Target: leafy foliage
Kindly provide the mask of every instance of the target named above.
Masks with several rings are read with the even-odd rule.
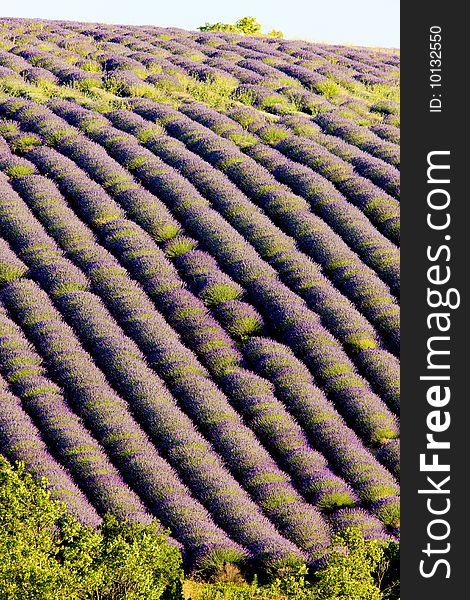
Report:
[[[397,567],[398,563],[399,545],[394,542],[385,543],[374,540],[365,540],[358,528],[351,527],[333,538],[328,559],[323,567],[311,578],[305,564],[278,577],[268,584],[259,585],[256,578],[251,584],[225,583],[194,585],[188,585],[186,597],[192,600],[374,600],[398,600],[399,596],[398,571]]]
[[[156,520],[149,525],[119,521],[113,516],[105,516],[99,530],[84,526],[65,512],[65,505],[51,499],[46,480],[35,481],[21,463],[14,468],[0,456],[0,597],[5,599],[78,600],[92,599],[97,600],[142,600],[175,599],[181,597],[181,557],[179,550],[169,545],[165,534]]]
[[[357,529],[349,528],[333,539],[332,549],[326,567],[319,572],[318,581],[315,587],[315,593],[312,598],[316,600],[381,600],[383,596],[374,578],[374,574],[379,566],[385,559],[383,546],[376,540],[366,541]]]
[[[78,600],[176,600],[182,597],[181,555],[176,548],[168,544],[167,536],[156,520],[148,525],[119,521],[113,516],[105,516],[99,530],[84,526],[66,512],[63,504],[51,499],[46,480],[35,480],[20,463],[13,467],[0,456],[0,597],[5,599]],[[269,583],[260,586],[255,575],[251,584],[243,582],[240,572],[229,565],[218,573],[213,584],[187,582],[185,595],[193,600],[282,600],[381,600],[398,598],[398,544],[392,542],[385,544],[375,540],[365,540],[358,528],[349,528],[333,538],[328,560],[311,581],[306,565],[288,569]]]
[[[240,31],[246,35],[256,35],[261,33],[261,24],[257,20],[257,19],[251,16],[247,16],[238,20],[235,25]]]
[[[235,33],[242,33],[238,29],[235,24],[227,24],[220,22],[212,23],[206,22],[205,25],[198,27],[199,30],[204,32],[209,31],[217,31]]]
[[[241,17],[235,24],[229,24],[220,22],[212,23],[207,23],[197,28],[201,31],[208,32],[218,31],[223,32],[236,33],[249,36],[263,35],[261,31],[262,27],[255,17],[249,16]],[[266,35],[273,37],[284,38],[282,31],[277,30],[273,30]]]

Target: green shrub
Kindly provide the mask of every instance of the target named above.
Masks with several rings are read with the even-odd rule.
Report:
[[[256,316],[251,316],[234,318],[227,326],[227,329],[231,335],[240,340],[245,341],[251,337],[262,333],[263,329],[263,323],[262,319]]]
[[[102,537],[97,564],[101,577],[99,594],[101,600],[114,600],[118,598],[129,600],[157,600],[161,598],[179,598],[180,594],[182,576],[181,565],[181,557],[179,551],[168,545],[167,536],[157,521],[153,521],[150,525],[118,521],[115,516],[106,516],[100,531]]]
[[[11,150],[15,153],[25,153],[33,148],[42,144],[41,139],[37,135],[33,134],[22,134],[13,139],[11,145]]]
[[[4,262],[0,262],[0,286],[22,277],[26,275],[29,269],[24,265],[17,265],[11,264]]]
[[[247,17],[243,17],[236,22],[235,25],[239,31],[246,35],[256,35],[261,33],[261,25],[255,17],[249,16],[245,16]]]
[[[261,32],[262,27],[255,17],[250,16],[246,16],[237,20],[235,24],[225,23],[220,22],[212,23],[207,22],[203,25],[198,27],[197,29],[204,32],[208,31],[237,33],[237,34],[250,36],[265,35]],[[283,32],[278,30],[272,30],[266,35],[270,37],[276,37],[283,38]]]
[[[331,98],[337,96],[341,93],[341,87],[333,81],[325,80],[327,81],[322,81],[315,84],[315,91],[328,98]]]
[[[45,480],[35,481],[21,463],[14,468],[0,455],[0,598],[8,600],[176,600],[181,597],[182,572],[180,551],[168,543],[167,535],[156,520],[148,525],[119,521],[113,516],[105,516],[99,530],[84,526],[66,512],[65,504],[52,500]]]
[[[319,571],[314,589],[312,600],[382,600],[383,595],[374,576],[379,566],[384,560],[384,550],[379,541],[365,541],[358,528],[348,528],[340,535],[334,537],[330,554],[325,568]]]
[[[197,242],[194,240],[185,236],[176,236],[167,242],[164,249],[166,256],[170,258],[175,258],[197,247]]]
[[[398,568],[399,562],[399,545],[394,542],[387,543],[365,540],[357,527],[348,529],[333,538],[328,558],[325,565],[310,578],[307,566],[302,565],[286,570],[282,576],[278,575],[271,583],[259,585],[256,576],[251,584],[233,582],[209,584],[197,584],[191,581],[185,584],[185,598],[193,600],[399,600]]]
[[[241,294],[240,290],[230,284],[219,283],[219,284],[208,285],[201,293],[201,297],[205,304],[210,307],[214,307],[223,302],[230,300],[237,300],[240,298]]]
[[[284,35],[282,31],[278,30],[272,30],[267,34],[269,37],[273,37],[284,38]]]
[[[168,537],[156,520],[147,525],[119,521],[116,517],[107,515],[98,529],[84,526],[66,512],[65,504],[52,500],[45,480],[36,480],[19,464],[13,468],[0,454],[0,599],[12,600],[181,600],[183,591],[182,559],[179,550],[168,543]],[[399,600],[399,545],[392,541],[387,543],[364,539],[358,527],[351,527],[334,537],[325,565],[310,577],[306,565],[293,563],[275,571],[270,582],[260,585],[255,575],[251,584],[243,581],[242,573],[230,563],[221,568],[219,560],[201,566],[201,572],[214,583],[186,581],[184,598],[198,600]]]
[[[60,593],[62,574],[66,582],[68,575],[56,559],[57,547],[52,531],[64,513],[63,507],[51,501],[44,482],[34,483],[31,476],[25,473],[22,467],[14,471],[4,459],[0,457],[0,598],[9,599],[23,598],[27,600],[35,598],[65,600],[66,596]]]
[[[34,174],[36,169],[32,166],[19,164],[18,165],[14,165],[6,169],[6,173],[11,179],[15,179],[29,175]]]

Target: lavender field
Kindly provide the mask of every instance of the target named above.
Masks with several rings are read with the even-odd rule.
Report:
[[[399,53],[218,32],[0,18],[0,452],[11,461],[22,460],[35,475],[48,477],[53,497],[65,501],[70,512],[85,524],[98,525],[105,512],[144,523],[157,516],[183,551],[189,569],[219,562],[247,563],[263,568],[303,561],[314,568],[322,562],[333,534],[357,524],[369,540],[399,537],[399,97]]]

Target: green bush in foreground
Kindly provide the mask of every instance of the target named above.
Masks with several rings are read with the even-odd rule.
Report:
[[[82,525],[66,513],[65,505],[52,499],[45,480],[35,481],[21,463],[14,468],[0,455],[0,600],[180,600],[184,598],[194,600],[398,600],[398,544],[364,540],[359,528],[351,528],[334,537],[326,565],[309,578],[307,567],[302,566],[295,572],[286,573],[281,577],[274,574],[270,583],[259,585],[256,576],[251,584],[243,582],[240,571],[231,564],[221,569],[216,583],[211,584],[186,581],[183,588],[182,558],[178,549],[168,543],[168,537],[156,520],[149,525],[121,522],[112,516],[105,516],[99,530]]]
[[[222,584],[204,585],[189,589],[185,597],[192,600],[399,600],[398,569],[398,544],[391,542],[385,545],[377,541],[366,541],[358,528],[348,528],[345,532],[334,537],[327,564],[315,574],[312,581],[308,577],[308,570],[304,565],[296,572],[276,579],[268,585],[259,586],[255,580],[252,584]]]
[[[383,596],[374,577],[379,566],[385,559],[383,546],[378,541],[365,541],[358,529],[349,528],[343,533],[335,537],[333,541],[333,547],[326,567],[319,572],[317,581],[312,599],[319,600],[333,599],[338,600],[382,600]],[[307,594],[306,598],[311,598]]]
[[[0,455],[0,599],[5,600],[159,600],[175,600],[181,597],[182,569],[180,552],[168,543],[168,537],[156,521],[148,525],[120,522],[114,516],[105,516],[100,530],[84,527],[66,512],[64,505],[51,499],[45,481],[34,481],[21,464],[14,468]]]

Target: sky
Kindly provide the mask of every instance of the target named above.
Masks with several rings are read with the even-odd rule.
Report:
[[[257,18],[266,33],[272,29],[281,30],[288,39],[303,39],[322,42],[382,47],[399,47],[399,24],[400,0],[225,0],[107,0],[0,0],[0,17],[22,17],[140,25],[170,26],[193,30],[205,22],[224,22],[233,23],[241,17],[249,15]]]

